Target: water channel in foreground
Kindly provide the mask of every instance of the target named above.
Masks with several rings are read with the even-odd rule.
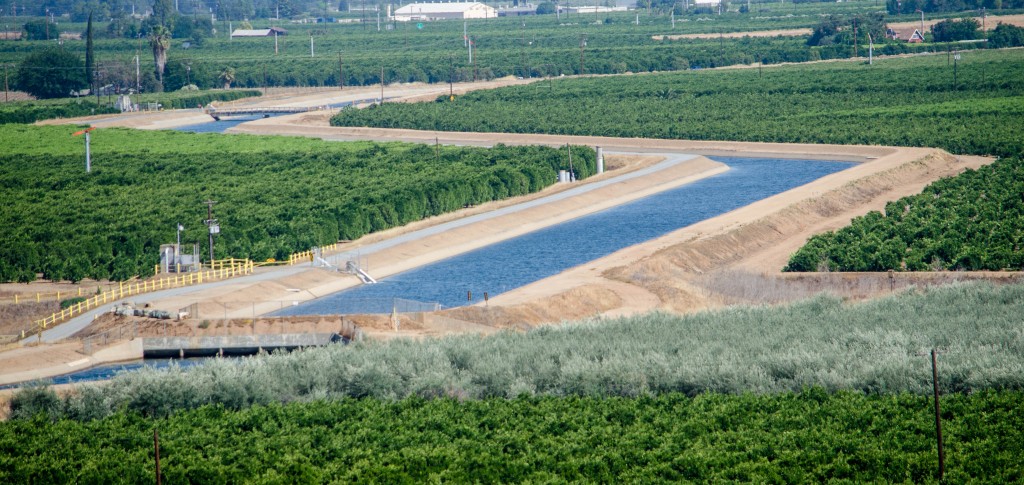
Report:
[[[146,367],[156,369],[166,369],[174,365],[180,368],[184,369],[201,365],[209,361],[207,357],[198,357],[182,359],[150,359],[103,365],[58,376],[40,379],[39,382],[54,385],[89,382],[108,380],[122,373],[137,371]],[[0,386],[0,390],[18,388],[32,383],[18,383]]]
[[[378,284],[362,286],[333,294],[276,312],[276,316],[381,312],[381,303],[394,298],[439,303],[448,308],[481,301],[485,291],[492,296],[520,287],[612,253],[626,247],[650,240],[676,230],[750,204],[855,165],[849,162],[754,158],[708,157],[728,165],[732,170],[693,183],[453,257],[380,280]],[[470,292],[474,300],[467,299]]]

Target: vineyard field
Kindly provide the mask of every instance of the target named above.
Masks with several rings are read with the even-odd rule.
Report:
[[[217,258],[285,259],[291,253],[393,227],[474,204],[534,192],[554,183],[558,169],[569,169],[565,149],[498,146],[490,149],[403,144],[339,143],[284,137],[233,136],[103,129],[92,132],[92,173],[84,173],[83,138],[70,136],[75,127],[41,127],[0,125],[0,142],[6,149],[0,156],[0,197],[6,202],[0,209],[0,281],[32,281],[39,272],[45,279],[78,281],[83,278],[124,280],[136,275],[149,276],[158,260],[158,245],[175,242],[177,223],[185,226],[182,243],[206,242],[204,199],[217,200],[216,214],[222,228],[215,247]],[[586,147],[573,147],[573,166],[580,179],[594,171],[594,152]]]

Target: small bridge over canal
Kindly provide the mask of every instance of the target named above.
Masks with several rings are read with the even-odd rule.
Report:
[[[243,116],[262,115],[265,117],[276,114],[291,114],[318,111],[327,110],[329,106],[304,107],[208,107],[204,109],[205,113],[211,116],[214,120],[219,121],[223,118],[233,116]]]

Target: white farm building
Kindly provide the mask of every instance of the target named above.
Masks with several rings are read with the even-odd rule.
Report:
[[[403,6],[394,11],[393,20],[402,22],[413,21],[427,21],[449,19],[478,19],[495,18],[499,15],[496,9],[479,2],[441,2],[437,3],[414,3]]]

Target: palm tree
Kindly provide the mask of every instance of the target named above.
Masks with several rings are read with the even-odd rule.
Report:
[[[224,84],[224,89],[230,89],[231,84],[235,81],[235,71],[232,67],[227,67],[219,74],[219,80]]]
[[[156,69],[156,74],[158,81],[163,82],[162,78],[167,59],[167,52],[170,46],[171,32],[166,28],[162,26],[157,26],[152,29],[149,38],[151,48],[152,47]]]

